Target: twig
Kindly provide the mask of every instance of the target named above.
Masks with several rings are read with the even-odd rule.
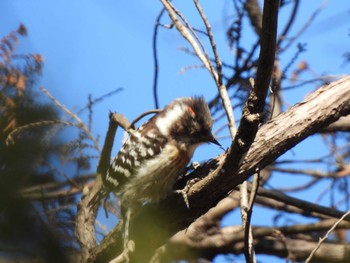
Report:
[[[100,148],[98,143],[95,139],[91,132],[86,126],[82,120],[74,113],[72,112],[56,99],[48,90],[43,87],[40,87],[40,90],[49,98],[61,109],[69,116],[73,118],[78,124],[76,126],[83,130],[89,139],[94,143],[95,149],[99,151],[100,153]]]
[[[130,123],[128,128],[127,129],[123,128],[127,131],[129,127],[130,128],[134,129],[135,122],[136,124],[139,120],[148,115],[151,114],[159,113],[162,110],[158,109],[153,109],[155,110],[150,110],[143,113],[136,118]]]
[[[92,108],[93,104],[92,96],[90,93],[88,96],[88,103],[87,107],[88,111],[88,130],[92,131],[91,130],[92,124],[93,112]]]
[[[57,189],[63,188],[72,184],[68,181],[61,181],[59,182],[51,182],[39,184],[21,189],[20,192],[22,194],[28,194],[32,192],[38,192],[42,190],[42,189],[47,192]],[[74,180],[78,183],[84,184],[84,185],[90,180],[94,178],[95,178],[96,174],[88,174],[86,175],[80,176],[75,178]]]
[[[320,239],[317,245],[306,260],[305,261],[306,263],[310,262],[312,258],[323,242],[328,238],[330,234],[345,218],[346,217],[350,214],[350,210],[346,212],[327,232],[323,238],[320,238]]]
[[[8,134],[8,135],[5,141],[6,144],[9,144],[14,142],[14,136],[15,136],[26,130],[34,128],[38,128],[43,126],[52,125],[57,125],[70,126],[80,128],[82,127],[78,124],[77,124],[70,122],[59,120],[43,120],[41,121],[35,122],[24,125],[16,128]]]
[[[102,95],[101,96],[94,99],[93,100],[91,96],[91,101],[84,107],[77,112],[76,115],[80,115],[83,111],[90,108],[95,104],[99,102],[100,102],[106,98],[107,98],[123,90],[123,88],[121,87],[119,87],[107,93]]]
[[[253,206],[255,201],[255,199],[257,195],[260,184],[260,170],[259,170],[254,174],[252,187],[250,195],[248,210],[248,212],[252,211]]]
[[[269,168],[270,170],[283,173],[294,174],[305,175],[309,175],[313,177],[321,179],[328,178],[338,178],[340,177],[337,172],[330,172],[328,173],[320,171],[314,170],[308,170],[283,168],[274,166]]]
[[[196,33],[197,32],[188,22],[182,13],[178,10],[172,5],[172,7],[176,14],[177,15],[179,16],[185,25],[191,33],[192,38],[194,38],[196,43],[198,43],[203,53],[205,58],[207,60],[209,67],[210,65],[209,71],[211,71],[213,69],[211,63],[210,64],[210,59],[202,42]],[[202,31],[199,33],[203,33]]]
[[[178,50],[185,52],[185,53],[190,55],[196,57],[196,54],[188,48],[184,47],[179,47]],[[222,62],[222,67],[228,68],[229,69],[234,70],[234,67],[231,65],[224,62]],[[211,58],[210,59],[211,62],[215,62],[215,59]],[[206,35],[208,35],[207,32]]]
[[[72,117],[77,123],[82,123],[81,119],[74,113],[72,112],[56,99],[48,90],[43,87],[40,87],[40,90],[50,99],[61,109],[68,115]]]
[[[245,237],[244,242],[245,246],[244,251],[246,262],[256,262],[255,253],[253,246],[253,235],[251,225],[251,220],[253,209],[252,209],[256,198],[259,186],[260,176],[260,171],[258,171],[254,174],[253,183],[250,194],[249,203],[247,204],[246,219],[244,222],[245,223],[244,228]],[[247,181],[246,181],[241,185],[246,184],[247,186]]]
[[[306,190],[310,189],[312,186],[320,182],[319,178],[313,178],[312,180],[302,185],[297,186],[293,187],[282,187],[284,188],[279,187],[278,190],[279,191],[286,193],[287,192],[294,192]]]
[[[197,56],[202,62],[207,69],[211,74],[216,82],[218,77],[216,71],[214,70],[213,69],[209,59],[208,58],[203,52],[204,47],[197,36],[194,31],[189,25],[184,18],[183,15],[179,15],[179,13],[171,3],[167,0],[161,0],[161,1],[168,13],[171,19],[179,32],[189,43],[192,47],[194,51]],[[182,24],[178,18],[178,16],[184,21],[186,25]]]
[[[289,39],[289,41],[284,48],[280,48],[280,53],[286,50],[293,44],[295,40],[299,38],[300,35],[306,31],[306,30],[311,24],[316,17],[320,12],[326,5],[328,1],[329,0],[324,0],[321,4],[313,13],[305,24],[299,31],[296,35]]]
[[[286,37],[292,25],[295,20],[295,19],[298,9],[300,1],[299,0],[295,0],[294,3],[293,9],[290,16],[288,21],[283,31],[279,37],[278,36],[277,47],[279,48],[281,44],[281,43]]]
[[[260,41],[261,40],[257,40],[255,44],[252,47],[250,52],[246,58],[245,61],[242,66],[239,70],[239,74],[240,73],[244,70],[250,69],[248,67],[248,63],[252,63],[252,58],[255,52],[259,45]]]
[[[184,67],[180,69],[179,74],[183,74],[187,71],[191,69],[203,69],[204,67],[204,66],[200,64],[201,65],[192,65],[184,66]]]
[[[250,224],[250,221],[248,217],[248,192],[247,185],[248,185],[247,181],[245,181],[239,186],[240,196],[240,206],[241,218],[243,230],[245,234],[244,242],[245,246],[244,252],[245,258],[247,263],[251,263],[252,261],[251,252],[251,248],[250,244],[252,239]]]
[[[165,9],[164,7],[159,14],[156,20],[156,22],[153,33],[153,46],[152,44],[153,50],[154,69],[153,88],[153,92],[155,107],[157,109],[159,108],[158,91],[157,92],[158,81],[158,77],[159,69],[158,62],[157,43],[157,39],[158,31],[160,24],[160,20],[164,13]]]
[[[303,210],[304,215],[315,213],[321,214],[325,216],[337,218],[341,218],[344,213],[345,212],[337,210],[329,207],[318,205],[314,203],[291,197],[291,196],[286,195],[279,191],[273,190],[268,190],[261,188],[259,188],[258,193],[259,196],[264,197],[280,202],[284,204],[284,206],[293,206],[299,208]],[[350,216],[349,218],[344,218],[347,220],[346,221],[350,222]]]
[[[208,58],[211,71],[215,81],[218,88],[219,93],[222,100],[225,111],[227,116],[230,133],[233,139],[236,133],[236,126],[231,103],[226,87],[223,83],[222,78],[222,63],[217,50],[215,41],[212,33],[210,24],[203,11],[200,5],[198,0],[194,0],[195,5],[205,25],[208,35],[213,53],[214,53],[215,60],[217,72],[216,75],[214,69],[210,62],[209,58]]]
[[[336,81],[336,80],[346,76],[347,75],[328,75],[324,76],[320,76],[314,79],[306,80],[302,81],[298,84],[293,85],[289,86],[284,86],[286,87],[282,88],[283,91],[292,89],[301,87],[308,84],[316,82],[321,82],[321,85],[332,82],[332,81]]]
[[[297,46],[297,50],[298,49],[294,55],[290,60],[288,64],[286,65],[282,71],[282,75],[281,79],[285,79],[286,74],[287,72],[290,68],[295,62],[301,53],[306,51],[306,47],[305,49],[306,44],[301,44],[300,42]]]
[[[240,189],[241,202],[240,207],[241,205],[242,223],[243,227],[245,236],[244,241],[245,249],[244,247],[244,252],[245,258],[247,263],[254,262],[255,260],[255,254],[254,250],[252,246],[253,240],[251,225],[252,208],[256,193],[256,189],[252,189],[255,190],[255,194],[252,195],[249,201],[248,200],[248,183],[249,182],[245,181],[240,185],[239,189]],[[252,88],[253,90],[254,84],[254,79],[250,78],[251,89]]]
[[[25,192],[21,193],[21,196],[29,200],[42,200],[40,201],[46,200],[44,201],[51,200],[56,200],[63,197],[69,198],[70,196],[74,196],[83,192],[83,189],[74,187],[75,188],[65,189],[52,190],[49,192],[44,192],[44,189],[40,189],[40,191],[34,192]]]
[[[277,26],[278,16],[279,1],[264,1],[263,20],[260,51],[257,71],[254,86],[243,108],[242,116],[239,127],[232,146],[232,150],[229,155],[230,161],[237,160],[233,162],[227,162],[228,166],[227,169],[234,168],[233,166],[239,165],[243,155],[246,153],[254,140],[260,124],[262,120],[262,115],[265,106],[265,102],[271,78],[272,71],[275,59]]]
[[[83,187],[77,183],[74,179],[70,178],[67,174],[60,170],[55,167],[49,163],[47,162],[48,163],[44,163],[54,172],[55,172],[66,179],[71,185],[72,186],[76,187],[77,188],[82,191],[83,189]]]
[[[216,64],[218,72],[213,67],[203,45],[198,37],[194,31],[187,22],[182,14],[179,13],[171,3],[167,0],[161,0],[170,17],[177,29],[184,38],[189,42],[198,58],[200,59],[212,76],[219,90],[224,106],[227,116],[230,127],[230,131],[231,135],[235,135],[235,123],[233,115],[231,103],[227,94],[226,88],[222,82],[221,62],[217,53],[216,46],[211,32],[211,28],[208,21],[205,16],[200,7],[198,1],[195,1],[196,6],[201,15],[206,27],[209,38],[215,57]],[[184,21],[185,25],[180,22],[178,16]]]
[[[190,25],[185,18],[174,6],[169,0],[161,0],[171,19],[173,23],[182,36],[188,41],[193,48],[197,56],[202,62],[207,69],[211,72],[210,65],[211,67],[210,62],[208,59],[209,57],[206,52],[204,46],[197,35],[195,31]],[[182,23],[178,18],[182,20],[184,24],[182,24]]]

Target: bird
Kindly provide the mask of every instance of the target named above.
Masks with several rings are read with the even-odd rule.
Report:
[[[211,132],[213,123],[211,114],[208,106],[203,97],[194,97],[178,98],[173,101],[137,129],[130,129],[127,138],[118,153],[114,158],[106,174],[102,176],[103,188],[94,196],[90,202],[92,206],[98,204],[102,198],[112,192],[116,195],[119,201],[122,216],[125,221],[124,229],[124,247],[128,241],[128,230],[131,216],[136,212],[138,207],[146,202],[156,202],[168,196],[173,190],[173,186],[182,174],[192,157],[196,148],[200,145],[206,143],[212,143],[221,146]]]

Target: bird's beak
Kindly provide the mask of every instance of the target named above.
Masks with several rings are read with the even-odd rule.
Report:
[[[211,143],[215,144],[221,147],[221,144],[216,140],[212,134],[211,134],[208,141]]]

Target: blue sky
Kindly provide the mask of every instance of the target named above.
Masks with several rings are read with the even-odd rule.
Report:
[[[47,88],[60,100],[71,108],[78,107],[85,104],[87,94],[98,96],[119,87],[123,87],[124,91],[98,107],[96,114],[110,109],[122,112],[130,118],[154,106],[152,94],[153,76],[152,39],[153,25],[161,7],[160,2],[138,1],[81,1],[41,1],[2,0],[0,4],[0,12],[3,22],[0,28],[0,34],[4,35],[17,27],[20,22],[25,24],[29,32],[29,36],[21,41],[19,52],[36,52],[42,54],[46,60],[41,84]],[[176,97],[202,94],[209,100],[216,92],[216,88],[208,73],[204,70],[190,70],[182,74],[178,73],[185,65],[199,65],[197,60],[180,51],[179,47],[188,47],[176,31],[161,28],[159,35],[159,59],[160,63],[159,94],[160,104],[163,106]],[[302,58],[312,57],[313,64],[310,65],[315,72],[337,74],[346,72],[346,68],[341,68],[343,53],[347,51],[349,29],[346,22],[347,10],[343,4],[340,9],[339,1],[329,1],[327,8],[317,17],[314,25],[301,37],[300,42],[307,42],[307,52]],[[227,47],[225,36],[225,15],[230,15],[226,8],[231,6],[229,1],[221,1],[217,4],[210,1],[201,1],[210,21],[219,47],[219,52],[223,60],[229,61],[233,54]],[[191,22],[201,28],[200,20],[194,14],[193,6],[179,2],[175,5],[185,13]],[[304,1],[300,9],[300,18],[311,14],[322,1]],[[324,41],[324,36],[334,40],[343,37],[344,41]],[[250,46],[253,39],[248,36],[244,40]],[[297,94],[291,102],[301,99]],[[322,60],[326,55],[328,63]],[[170,21],[165,17],[164,24]],[[301,26],[304,20],[297,23]],[[300,96],[305,95],[300,91]]]
[[[48,89],[55,97],[75,112],[86,104],[88,94],[98,97],[119,87],[123,87],[123,91],[96,106],[94,112],[93,132],[103,136],[107,127],[109,110],[121,112],[128,118],[132,119],[144,111],[154,108],[152,89],[154,68],[152,53],[152,37],[155,20],[161,9],[161,1],[99,0],[52,1],[36,0],[29,1],[21,0],[0,0],[0,35],[2,37],[22,23],[28,28],[28,37],[21,39],[18,53],[39,53],[44,56],[45,62],[42,79],[40,84]],[[350,3],[339,0],[332,0],[317,17],[314,23],[300,38],[298,42],[307,43],[307,52],[303,53],[300,59],[307,60],[313,72],[325,74],[345,74],[349,72],[349,65],[344,65],[342,55],[349,50],[349,39],[350,28],[349,17]],[[178,49],[188,45],[179,36],[175,29],[159,28],[158,54],[160,66],[159,77],[159,98],[161,107],[179,96],[203,95],[209,101],[216,93],[216,88],[208,72],[202,69],[191,69],[180,75],[180,70],[187,65],[199,65],[199,61]],[[205,1],[200,1],[210,21],[222,60],[229,62],[233,60],[233,53],[227,46],[225,31],[231,8],[231,1]],[[296,24],[291,30],[298,31],[312,13],[323,2],[316,0],[302,1]],[[195,27],[203,28],[191,1],[174,1],[175,6],[180,9]],[[301,100],[305,95],[316,87],[310,86],[286,93],[285,100],[291,105]],[[194,159],[201,160],[215,156],[222,151],[213,145],[198,149]],[[281,57],[282,68],[295,53],[295,48]],[[243,43],[251,46],[254,42],[254,37],[247,31]],[[319,149],[313,147],[305,147],[304,156],[314,155]],[[279,22],[282,26],[287,13],[282,10]],[[115,154],[120,146],[121,135],[117,135]],[[221,142],[225,148],[231,143],[227,140]],[[230,219],[240,222],[237,213]],[[169,19],[165,16],[162,23],[169,23]]]

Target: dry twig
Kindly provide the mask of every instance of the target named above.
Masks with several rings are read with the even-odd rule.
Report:
[[[320,238],[320,239],[317,245],[306,260],[304,261],[307,263],[311,261],[314,255],[321,245],[328,237],[333,230],[342,222],[345,218],[346,217],[350,214],[350,210],[349,210],[329,229],[323,238]]]

